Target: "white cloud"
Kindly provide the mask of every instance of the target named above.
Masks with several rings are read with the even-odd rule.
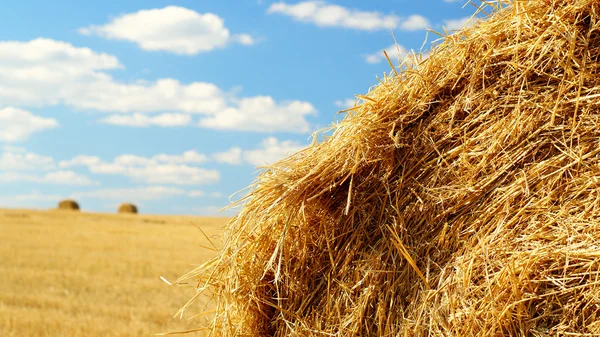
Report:
[[[146,201],[154,201],[168,199],[174,197],[183,197],[196,198],[204,196],[204,191],[195,190],[187,191],[181,188],[156,185],[151,186],[124,188],[108,188],[75,193],[74,197],[78,199],[98,199],[122,202],[126,201],[130,202],[139,203]]]
[[[320,27],[341,27],[353,29],[370,31],[399,28],[405,30],[413,30],[426,28],[430,25],[427,19],[419,15],[412,15],[405,19],[392,14],[387,15],[376,11],[362,11],[353,9],[349,9],[338,5],[330,4],[324,1],[306,1],[293,4],[287,4],[283,2],[278,2],[271,5],[267,11],[267,13],[271,14],[275,13],[289,16],[298,21],[312,23]]]
[[[291,140],[281,141],[274,137],[268,137],[262,141],[258,148],[245,150],[239,147],[233,147],[226,151],[213,154],[212,157],[216,162],[234,165],[238,165],[245,163],[257,166],[262,166],[268,164],[272,164],[288,155],[292,154],[306,147],[307,146]]]
[[[131,178],[135,181],[157,184],[192,185],[214,183],[220,180],[220,175],[218,171],[205,169],[186,165],[149,165],[144,167],[128,167],[123,173]]]
[[[444,22],[443,26],[448,30],[458,30],[464,27],[468,27],[471,26],[477,22],[476,18],[471,19],[471,17],[464,17],[462,18],[456,19],[452,19],[444,20]]]
[[[83,175],[70,171],[54,171],[43,175],[39,175],[26,173],[12,172],[0,173],[0,182],[4,183],[25,182],[47,184],[81,186],[97,185],[100,184]]]
[[[59,195],[45,194],[41,193],[38,191],[34,191],[26,194],[12,195],[0,195],[0,207],[5,207],[24,208],[43,205],[48,208],[52,204],[58,203],[63,197]]]
[[[75,47],[69,43],[42,38],[38,38],[28,42],[16,41],[0,41],[0,66],[3,78],[10,78],[16,81],[35,79],[39,81],[69,79],[78,75],[85,75],[97,70],[110,70],[123,68],[116,57],[108,54],[95,52],[88,48]]]
[[[346,98],[348,99],[340,100],[336,100],[334,103],[337,107],[345,109],[349,108],[354,107],[356,100],[357,99],[351,98]]]
[[[111,115],[101,120],[101,123],[124,126],[141,127],[155,126],[166,127],[186,126],[192,123],[192,118],[190,115],[175,113],[167,113],[154,116],[149,116],[145,114],[137,113],[132,114],[125,114]]]
[[[0,153],[0,182],[6,183],[19,182],[26,182],[63,185],[73,185],[82,186],[99,184],[86,176],[67,170],[56,170],[56,165],[55,161],[52,157],[39,155],[34,153],[28,152],[24,149],[4,147],[2,153]],[[35,171],[50,171],[44,174],[31,173]]]
[[[0,98],[4,104],[19,104],[34,105],[57,104],[65,101],[67,97],[77,91],[77,85],[101,80],[108,77],[97,71],[122,68],[116,57],[107,54],[97,53],[87,48],[77,48],[68,43],[40,38],[28,42],[12,41],[0,41]]]
[[[201,153],[191,150],[178,155],[160,154],[150,157],[146,157],[128,154],[117,156],[110,162],[105,162],[101,158],[93,156],[77,156],[69,160],[61,161],[58,166],[63,169],[79,166],[84,166],[91,172],[97,174],[122,175],[130,178],[134,181],[152,184],[173,185],[197,185],[214,183],[220,180],[220,171],[206,169],[196,166],[210,160],[231,165],[239,165],[245,163],[257,166],[262,166],[266,164],[272,164],[281,159],[306,147],[307,146],[290,140],[281,141],[274,137],[270,137],[263,140],[258,148],[245,150],[239,147],[233,147],[223,152],[214,153],[209,157]],[[196,197],[204,195],[203,191],[190,196]]]
[[[195,82],[185,85],[174,79],[160,79],[154,82],[139,81],[132,84],[125,84],[116,82],[105,74],[100,74],[100,78],[93,81],[82,83],[65,97],[65,103],[81,109],[90,109],[111,112],[156,112],[168,110],[182,112],[208,114],[216,113],[226,108],[225,94],[215,84],[200,82]]]
[[[171,126],[189,123],[189,117],[184,114],[203,114],[206,118],[199,124],[211,128],[257,131],[290,131],[290,123],[299,123],[301,133],[307,131],[309,124],[305,117],[315,114],[316,110],[310,103],[301,101],[277,102],[270,96],[240,97],[224,91],[215,84],[203,82],[182,83],[175,79],[165,78],[149,81],[141,80],[125,83],[115,79],[105,71],[123,68],[117,58],[110,55],[95,52],[87,48],[76,47],[68,43],[46,39],[37,39],[26,42],[0,42],[0,102],[7,105],[40,106],[63,104],[73,108],[110,112],[133,113],[132,117],[122,117],[109,116],[104,122],[138,126],[149,125]],[[245,115],[256,102],[263,102],[261,111],[257,116]],[[164,113],[153,117],[141,117],[141,113]],[[231,118],[242,118],[243,122],[238,123]]]
[[[208,159],[206,155],[199,153],[194,150],[189,150],[180,155],[176,155],[160,154],[151,158],[159,162],[177,164],[197,164],[206,162]]]
[[[42,182],[63,185],[75,185],[79,186],[98,185],[99,183],[90,179],[86,176],[70,171],[61,170],[47,173],[43,178]]]
[[[42,178],[34,174],[25,173],[9,172],[3,172],[5,173],[0,173],[0,183],[5,183],[24,182],[22,181],[29,182],[41,182],[39,181],[43,179]]]
[[[62,161],[59,163],[59,167],[62,168],[66,168],[76,166],[93,166],[98,165],[102,163],[102,161],[99,157],[93,156],[89,156],[81,155],[83,156],[78,156],[68,161]]]
[[[234,40],[243,45],[253,45],[255,42],[254,38],[251,35],[245,34],[234,35]]]
[[[157,112],[167,110],[194,113],[214,113],[226,107],[224,95],[216,85],[210,83],[196,82],[185,85],[174,79],[160,79],[153,82],[139,81],[130,84],[117,82],[109,75],[102,71],[122,68],[117,58],[110,55],[95,52],[87,48],[75,47],[69,43],[46,39],[37,39],[26,42],[0,42],[0,98],[4,104],[27,105],[42,105],[65,104],[80,109],[89,109],[112,112]]]
[[[128,154],[120,155],[115,158],[113,163],[117,165],[128,166],[144,166],[160,164],[197,164],[206,162],[208,159],[206,155],[199,153],[194,150],[190,150],[178,155],[162,154],[158,154],[152,157],[146,157]],[[102,160],[100,158],[91,156],[78,156],[69,161],[64,161],[59,164],[62,167],[67,167],[77,165],[85,165],[90,166],[102,164]]]
[[[26,110],[10,107],[0,108],[0,141],[11,142],[23,141],[28,139],[33,133],[58,127],[58,122],[54,119],[41,117],[37,116]]]
[[[180,155],[176,155],[160,154],[149,158],[135,155],[122,155],[117,157],[111,162],[104,162],[100,158],[91,156],[77,156],[70,160],[60,162],[59,167],[64,168],[76,166],[86,166],[90,172],[98,174],[109,174],[126,176],[137,182],[156,184],[193,185],[214,183],[220,181],[220,173],[216,170],[210,170],[190,165],[205,162],[208,158],[203,154],[198,153],[194,151],[187,151]]]
[[[226,109],[215,115],[201,119],[198,125],[205,127],[222,130],[233,130],[254,131],[271,132],[278,131],[304,133],[310,131],[310,125],[305,118],[308,116],[315,115],[317,112],[313,105],[307,102],[298,101],[294,101],[278,103],[272,98],[268,96],[259,96],[255,97],[240,99],[239,106]]]
[[[6,152],[21,153],[25,153],[27,152],[26,148],[18,146],[10,145],[1,145],[0,148],[1,150]]]
[[[234,165],[238,165],[242,163],[242,149],[238,147],[233,147],[228,150],[224,152],[222,152],[216,153],[212,156],[214,160],[220,163],[224,163]]]
[[[155,161],[154,161],[150,158],[134,155],[124,154],[126,155],[121,155],[116,157],[114,160],[114,164],[124,166],[146,166],[157,162]]]
[[[412,31],[416,30],[427,29],[430,25],[429,21],[424,17],[420,15],[411,15],[405,20],[401,22],[399,28],[403,30]]]
[[[34,153],[10,151],[10,149],[5,149],[5,152],[2,152],[0,156],[0,171],[19,171],[42,170],[51,170],[55,168],[55,162],[52,157],[39,155]]]
[[[86,35],[97,35],[108,39],[125,40],[136,43],[142,49],[152,51],[166,51],[182,55],[192,55],[224,47],[230,43],[235,42],[245,45],[251,45],[255,42],[249,34],[232,35],[225,26],[223,19],[212,13],[200,13],[180,6],[169,6],[159,9],[148,9],[122,15],[104,25],[98,26],[94,25],[79,29],[80,33]]]
[[[400,45],[393,44],[384,49],[388,55],[391,61],[398,61],[399,64],[408,54],[408,51],[404,47]],[[383,51],[379,51],[365,56],[365,61],[370,64],[374,64],[379,63],[385,60],[385,56]]]
[[[280,141],[274,137],[270,137],[262,141],[260,148],[252,150],[243,151],[243,157],[246,162],[256,166],[262,166],[272,164],[285,157],[305,148],[306,146],[299,143],[287,140],[288,141]]]
[[[202,191],[198,190],[194,190],[187,192],[187,195],[192,198],[202,197],[206,194]]]
[[[186,191],[180,188],[160,186],[147,186],[145,187],[121,188],[109,188],[75,193],[73,197],[80,199],[85,199],[89,198],[94,199],[98,199],[135,202],[160,200],[178,196],[186,196]]]

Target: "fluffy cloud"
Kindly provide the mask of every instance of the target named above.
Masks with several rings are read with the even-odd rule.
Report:
[[[61,170],[47,173],[43,178],[43,182],[55,184],[68,185],[76,185],[80,186],[95,185],[99,185],[99,183],[83,175],[73,172],[74,171]]]
[[[68,43],[46,39],[36,39],[28,42],[12,41],[0,41],[0,99],[5,104],[43,105],[63,103],[70,96],[77,92],[77,85],[102,80],[106,80],[108,76],[98,71],[122,68],[116,57],[107,54],[97,53],[87,48],[77,48]]]
[[[354,106],[356,101],[356,99],[350,98],[346,98],[348,99],[341,100],[337,100],[333,103],[338,107],[344,109],[350,108]]]
[[[204,155],[191,150],[179,155],[160,154],[149,158],[135,155],[122,155],[117,157],[111,162],[105,162],[98,157],[90,156],[78,156],[70,160],[60,162],[60,168],[66,168],[76,166],[86,166],[90,172],[98,174],[104,174],[121,175],[126,176],[137,182],[141,182],[154,184],[195,185],[219,182],[220,176],[219,171],[206,169],[191,165],[205,162],[208,158]]]
[[[426,29],[431,26],[430,25],[429,21],[424,17],[419,15],[411,15],[404,20],[400,23],[399,28],[403,30],[410,31],[425,29]]]
[[[241,34],[233,36],[233,40],[243,45],[252,45],[255,43],[254,39],[251,35],[247,34]]]
[[[144,187],[120,188],[109,188],[75,193],[74,197],[78,199],[98,199],[118,201],[127,200],[134,202],[149,201],[153,201],[171,198],[180,196],[197,197],[199,196],[199,191],[191,191],[187,192],[181,188],[161,186],[146,186]]]
[[[102,161],[99,157],[93,156],[88,156],[82,155],[74,158],[68,161],[61,161],[59,165],[62,168],[67,168],[75,166],[91,166],[98,165],[102,163]]]
[[[123,68],[116,57],[83,48],[76,47],[68,43],[46,39],[37,39],[26,42],[0,42],[0,101],[7,105],[40,106],[63,104],[75,108],[108,112],[133,113],[128,116],[109,116],[101,121],[108,123],[133,126],[155,125],[166,126],[181,126],[189,124],[189,114],[200,114],[204,116],[199,125],[211,128],[256,131],[290,131],[290,123],[299,123],[301,128],[293,131],[302,132],[308,130],[309,122],[304,118],[317,112],[310,103],[301,101],[279,102],[268,96],[245,97],[239,98],[211,83],[202,82],[182,83],[175,79],[165,78],[149,81],[119,82],[105,71]],[[144,113],[163,113],[156,116],[143,116]],[[260,111],[256,116],[248,115],[255,112],[257,106]],[[243,122],[231,121],[230,118],[240,118]]]
[[[444,22],[443,26],[448,30],[458,30],[464,27],[467,27],[472,25],[477,22],[477,19],[471,19],[471,17],[462,17],[464,18],[454,19],[444,20]]]
[[[280,141],[274,137],[269,137],[263,141],[258,149],[248,150],[243,152],[243,157],[246,162],[256,166],[260,166],[272,164],[285,157],[305,148],[306,146],[299,143],[287,140],[288,141]]]
[[[320,27],[341,27],[353,29],[370,31],[399,28],[405,30],[415,30],[427,28],[430,25],[427,19],[419,15],[412,15],[405,19],[403,19],[395,15],[388,15],[374,11],[362,11],[346,8],[338,5],[330,4],[324,1],[306,1],[295,4],[287,4],[283,2],[278,2],[271,5],[267,11],[267,13],[271,14],[275,13],[289,16],[298,21],[312,23]]]
[[[70,171],[53,171],[43,175],[39,175],[27,173],[11,172],[7,172],[0,174],[0,182],[7,183],[22,182],[26,182],[42,184],[71,185],[69,186],[82,186],[97,185],[100,184],[83,175]]]
[[[228,150],[224,152],[220,152],[215,154],[212,156],[215,161],[220,163],[224,163],[233,165],[237,165],[242,164],[242,149],[239,147],[233,147]]]
[[[0,195],[0,207],[10,207],[21,208],[28,207],[44,205],[42,206],[46,207],[52,204],[59,203],[57,202],[64,197],[59,195],[45,194],[41,193],[38,191],[34,191],[31,193],[7,196],[5,195]]]
[[[81,186],[94,185],[98,185],[99,183],[94,181],[87,177],[83,175],[76,173],[72,171],[61,170],[47,173],[43,178],[42,182],[55,184],[66,185],[76,185]]]
[[[120,166],[143,166],[165,164],[198,164],[206,162],[208,159],[206,155],[199,153],[194,150],[189,150],[179,155],[159,154],[149,158],[141,156],[126,154],[118,156],[114,159],[113,164]],[[58,165],[62,168],[66,168],[76,166],[101,167],[103,165],[107,165],[99,157],[82,155],[81,156],[77,156],[67,161],[61,161]]]
[[[26,42],[0,42],[0,98],[5,104],[26,105],[39,105],[65,104],[80,109],[89,109],[112,112],[152,112],[168,110],[174,110],[192,113],[213,113],[226,107],[222,91],[213,83],[195,82],[185,85],[173,79],[160,79],[153,82],[143,81],[132,83],[121,83],[116,81],[108,74],[102,71],[119,69],[123,67],[115,56],[95,52],[88,48],[76,47],[68,43],[47,39],[36,39]]]
[[[205,193],[203,191],[197,190],[193,190],[188,192],[187,191],[187,195],[192,198],[196,198],[205,196]]]
[[[10,148],[4,148],[4,151],[0,155],[0,171],[20,171],[43,170],[51,170],[55,168],[55,162],[52,157],[44,156],[33,153],[20,151],[17,152]]]
[[[213,159],[218,162],[234,165],[238,165],[244,163],[256,166],[262,166],[275,163],[277,161],[306,147],[307,146],[290,140],[281,141],[274,137],[270,137],[263,140],[258,148],[245,150],[239,147],[233,147],[226,151],[217,153],[212,156]]]
[[[136,181],[154,184],[192,185],[214,183],[219,181],[220,175],[218,171],[205,169],[186,165],[150,165],[143,167],[127,167],[122,173]]]
[[[408,52],[403,46],[399,45],[393,44],[384,49],[390,58],[391,62],[397,61],[400,63],[408,54]],[[379,63],[385,60],[385,56],[382,50],[365,56],[365,61],[370,64],[374,64]]]
[[[202,82],[194,82],[190,84],[183,84],[174,79],[160,79],[154,82],[139,81],[132,84],[118,83],[106,74],[97,74],[103,75],[92,81],[80,83],[79,87],[73,88],[71,92],[66,93],[64,102],[77,108],[111,112],[156,112],[168,110],[190,113],[211,114],[217,113],[226,108],[225,93],[214,84]]]
[[[0,183],[27,182],[45,184],[67,185],[78,186],[96,185],[98,182],[92,180],[86,176],[67,170],[56,170],[56,165],[55,161],[52,157],[39,155],[34,153],[28,152],[26,150],[12,147],[3,147],[0,156]],[[39,173],[39,171],[46,171],[46,173]]]
[[[232,35],[225,26],[223,19],[212,13],[200,13],[186,8],[175,6],[169,6],[159,9],[148,9],[122,15],[104,25],[98,26],[93,25],[88,27],[79,29],[80,33],[86,35],[97,35],[109,39],[124,40],[136,43],[142,49],[152,51],[165,51],[183,55],[192,55],[224,47],[230,43],[238,43],[251,46],[255,41],[249,34]]]
[[[168,113],[162,114],[155,116],[149,116],[145,114],[137,113],[132,114],[119,114],[111,115],[101,120],[101,123],[124,126],[139,127],[157,126],[164,127],[168,127],[185,126],[191,124],[193,118],[189,115],[184,114]]]
[[[151,158],[159,163],[161,162],[175,164],[197,164],[206,162],[208,159],[206,155],[199,153],[194,150],[189,150],[180,155],[176,155],[160,154]]]
[[[12,107],[0,108],[0,141],[11,142],[23,141],[28,139],[32,134],[41,131],[58,127],[59,123],[55,119],[40,117],[35,115],[28,111]]]
[[[16,80],[30,80],[35,79],[41,82],[45,80],[66,80],[78,75],[86,75],[93,71],[118,69],[123,67],[115,56],[103,53],[98,53],[88,48],[75,47],[69,43],[50,39],[38,38],[28,42],[14,41],[0,41],[0,69],[2,69],[2,77]]]
[[[310,131],[310,125],[305,117],[315,115],[317,112],[313,105],[309,103],[300,101],[296,101],[277,103],[273,98],[266,96],[258,96],[256,97],[241,99],[237,107],[230,107],[213,116],[201,119],[199,125],[204,127],[222,130],[237,130],[270,132],[277,131],[294,132],[298,132],[302,133]]]

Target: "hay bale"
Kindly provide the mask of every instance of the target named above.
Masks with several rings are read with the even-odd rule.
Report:
[[[229,223],[228,239],[218,257],[179,280],[199,285],[198,291],[209,290],[217,307],[211,330],[215,336],[526,336],[600,335],[600,92],[600,0],[533,0],[529,1],[503,1],[485,21],[448,37],[432,49],[428,58],[414,60],[373,88],[336,128],[332,136],[268,168],[257,179],[240,213]]]
[[[80,208],[79,204],[75,201],[71,199],[67,199],[59,202],[57,208],[60,210],[69,210],[78,211],[81,209]]]
[[[131,203],[124,203],[120,205],[118,209],[118,213],[125,213],[136,214],[138,213],[138,209],[137,206]]]

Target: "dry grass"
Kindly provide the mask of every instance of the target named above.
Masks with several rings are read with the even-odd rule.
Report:
[[[0,337],[86,336],[148,336],[153,333],[185,330],[195,327],[182,320],[171,318],[190,294],[177,287],[170,287],[158,278],[162,276],[171,281],[194,264],[209,259],[213,253],[206,249],[198,248],[198,244],[211,247],[203,235],[190,221],[199,226],[209,235],[218,235],[227,219],[165,216],[131,216],[50,211],[0,210]]]
[[[206,291],[214,296],[217,310],[212,327],[213,336],[457,336],[600,336],[600,0],[593,0],[488,1],[508,7],[494,9],[491,18],[444,40],[423,60],[417,58],[385,78],[358,102],[328,139],[274,165],[259,176],[241,212],[230,222],[228,240],[220,256],[183,278],[198,280],[198,292]]]

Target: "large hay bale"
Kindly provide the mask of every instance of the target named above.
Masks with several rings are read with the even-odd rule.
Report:
[[[270,167],[258,177],[241,211],[229,224],[228,238],[219,256],[179,281],[195,278],[200,289],[214,295],[216,314],[211,328],[216,336],[519,336],[600,335],[600,0],[533,0],[529,1],[505,1],[484,21],[449,37],[432,49],[428,59],[409,62],[402,72],[383,78],[337,126],[332,137]]]
[[[74,200],[70,199],[66,199],[59,202],[57,208],[60,210],[68,210],[79,211],[80,209],[80,207],[78,203]]]
[[[137,214],[138,212],[138,210],[137,206],[131,203],[124,203],[120,205],[118,209],[118,213],[122,213]]]

